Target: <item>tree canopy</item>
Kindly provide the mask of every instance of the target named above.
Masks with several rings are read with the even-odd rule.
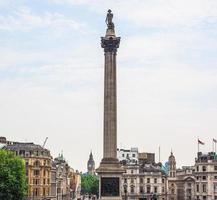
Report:
[[[0,199],[3,200],[23,200],[26,195],[27,189],[27,185],[25,169],[25,163],[23,159],[17,156],[12,152],[0,149]]]
[[[98,195],[99,191],[99,180],[97,176],[89,174],[83,174],[81,177],[81,190],[82,194],[89,194]]]

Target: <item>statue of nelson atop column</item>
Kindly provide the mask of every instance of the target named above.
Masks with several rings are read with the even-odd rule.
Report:
[[[114,29],[114,23],[112,22],[113,16],[113,14],[111,10],[109,9],[107,13],[107,16],[105,21],[107,25],[108,29]]]

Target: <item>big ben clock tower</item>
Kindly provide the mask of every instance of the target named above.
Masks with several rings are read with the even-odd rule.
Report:
[[[89,159],[87,163],[87,168],[88,174],[94,175],[95,173],[95,160],[94,162],[92,151],[91,152],[89,156]]]

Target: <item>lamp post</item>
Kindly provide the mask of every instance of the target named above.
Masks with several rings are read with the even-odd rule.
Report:
[[[125,200],[127,200],[127,183],[124,183],[123,187],[124,187]]]

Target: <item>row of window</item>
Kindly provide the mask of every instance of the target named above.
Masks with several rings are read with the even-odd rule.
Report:
[[[33,175],[36,176],[40,176],[40,170],[33,170]],[[46,170],[43,170],[43,176],[47,176],[45,175],[49,176],[50,174],[50,172]],[[41,174],[42,174],[42,173],[41,172]]]
[[[162,177],[162,182],[157,181],[160,179],[154,178],[153,177],[153,182],[151,178],[146,178],[146,183],[152,183],[150,182],[155,183],[165,183],[165,179],[163,178]],[[145,179],[144,178],[140,178],[140,183],[145,183]],[[134,183],[134,180],[136,179],[132,178],[130,180],[131,183]],[[124,181],[124,183],[127,183],[127,178],[125,178]]]
[[[40,179],[33,179],[32,183],[35,185],[40,185]],[[46,184],[50,184],[50,179],[43,179],[43,184],[45,185]],[[47,181],[46,182],[46,180],[47,180]]]
[[[34,188],[33,191],[33,197],[41,196],[40,195],[40,189],[38,188]],[[50,191],[48,187],[47,191],[46,188],[43,188],[43,192],[42,195],[45,196],[49,196]]]
[[[202,166],[202,172],[206,172],[207,170],[207,166]],[[200,170],[200,166],[197,166],[196,169],[197,172],[201,171]],[[215,165],[214,168],[215,171],[217,171],[217,165]]]
[[[32,151],[18,150],[20,151],[16,151],[16,155],[19,155],[23,157],[38,156],[42,155],[43,156],[50,156],[48,152],[46,151]]]
[[[202,199],[202,200],[207,200],[207,196],[203,196]],[[196,196],[196,200],[201,200],[201,198],[198,196]],[[216,197],[215,195],[214,200],[217,200],[217,196]]]
[[[158,193],[158,187],[154,186],[156,187],[153,187],[153,191],[151,190],[151,186],[148,186],[145,188],[141,186],[140,186],[139,190],[140,188],[140,193],[144,194],[145,193],[149,194],[153,192],[156,193]],[[136,187],[132,186],[130,188],[130,193],[135,193],[135,188]],[[166,192],[165,191],[164,187],[162,187],[162,193]],[[127,193],[128,192],[126,188],[125,193]]]
[[[207,184],[202,184],[202,192],[205,192],[203,193],[207,192]],[[196,192],[200,192],[200,185],[198,183],[196,186]]]

